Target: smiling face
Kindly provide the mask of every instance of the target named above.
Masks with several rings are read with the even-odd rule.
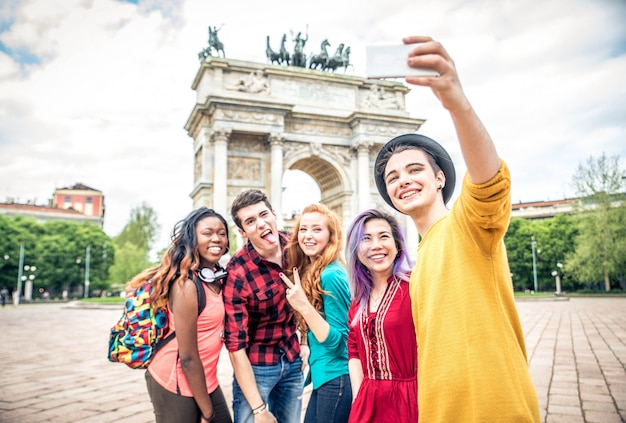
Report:
[[[228,238],[227,231],[223,223],[218,217],[212,216],[208,216],[198,221],[196,228],[196,235],[201,267],[206,267],[213,268],[222,256],[226,253],[228,244]]]
[[[418,149],[408,149],[391,156],[384,170],[384,179],[388,194],[394,206],[402,213],[412,215],[421,210],[430,207],[437,202],[442,202],[441,188],[445,183],[445,178],[442,171],[435,172],[432,166],[427,153]]]
[[[330,240],[330,232],[328,226],[328,218],[324,215],[318,212],[304,213],[300,219],[300,223],[297,234],[298,238],[298,244],[306,256],[313,258],[321,254],[328,244]]]
[[[241,223],[241,227],[240,232],[247,237],[257,252],[263,257],[268,257],[274,255],[280,247],[279,238],[276,221],[276,216],[274,212],[268,208],[264,202],[260,202],[242,208],[237,211],[237,216]]]
[[[389,222],[383,219],[371,219],[365,223],[363,236],[359,244],[358,251],[358,259],[369,271],[373,277],[377,277],[386,280],[392,275],[394,261],[398,255],[398,251]]]

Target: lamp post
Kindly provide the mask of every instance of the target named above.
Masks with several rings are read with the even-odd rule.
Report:
[[[561,294],[561,274],[563,266],[563,264],[559,262],[557,262],[558,271],[553,272],[553,276],[555,276],[556,282],[556,294],[559,295]]]
[[[89,288],[90,282],[89,278],[90,266],[90,246],[89,244],[86,248],[85,256],[84,279],[84,298],[88,298],[89,292]],[[77,257],[76,262],[79,266],[81,263],[81,259]]]
[[[30,274],[26,275],[25,273],[21,278],[24,284],[24,301],[32,301],[32,295],[33,285],[35,277],[36,266],[28,265],[24,265],[24,271]]]
[[[2,307],[4,307],[7,299],[9,295],[9,293],[5,286],[0,287],[0,291]],[[3,255],[4,261],[2,264],[3,269],[10,257],[7,253]]]
[[[17,288],[13,300],[15,306],[19,305],[21,295],[22,287],[22,281],[24,262],[24,244],[22,243],[20,244],[19,263],[18,267]]]
[[[84,269],[83,268],[81,265],[82,261],[82,260],[80,257],[76,259],[76,264],[78,265],[79,271],[79,280],[82,278]],[[67,297],[68,293],[67,295],[64,291],[64,297]],[[71,285],[70,287],[67,288],[71,288]]]
[[[86,255],[85,270],[84,291],[84,298],[88,298],[89,292],[89,288],[90,282],[89,278],[90,264],[90,245],[88,245],[86,249]]]
[[[537,292],[537,275],[536,254],[536,245],[537,243],[535,239],[535,238],[534,234],[532,237],[531,246],[532,251],[533,269],[534,290],[534,292]]]

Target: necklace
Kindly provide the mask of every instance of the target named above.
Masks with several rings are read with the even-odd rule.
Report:
[[[374,295],[373,292],[370,296],[370,310],[372,311],[376,311],[382,299],[383,298],[387,288],[387,286],[384,287],[378,295]]]

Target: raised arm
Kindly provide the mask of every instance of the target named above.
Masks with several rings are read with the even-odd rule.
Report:
[[[424,67],[436,69],[440,77],[422,77],[416,76],[406,77],[406,82],[411,84],[430,87],[445,109],[449,111],[455,127],[470,180],[476,184],[484,183],[496,175],[500,168],[500,161],[491,138],[463,91],[454,62],[442,45],[430,37],[422,36],[412,36],[402,39],[405,44],[415,44],[415,48],[408,54],[408,65],[414,67]]]

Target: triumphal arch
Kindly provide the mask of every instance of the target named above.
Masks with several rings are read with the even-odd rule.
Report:
[[[287,169],[300,170],[310,175],[320,187],[321,201],[336,212],[347,226],[357,213],[371,207],[390,210],[377,192],[373,177],[373,163],[382,145],[396,135],[417,131],[425,120],[410,117],[406,110],[405,97],[409,90],[404,84],[393,81],[370,80],[360,77],[299,67],[257,63],[210,56],[203,59],[192,86],[197,96],[195,105],[184,127],[193,140],[194,162],[194,185],[191,195],[194,209],[205,204],[229,218],[230,205],[238,193],[251,187],[266,191],[279,216],[282,209],[283,196],[282,179]]]

